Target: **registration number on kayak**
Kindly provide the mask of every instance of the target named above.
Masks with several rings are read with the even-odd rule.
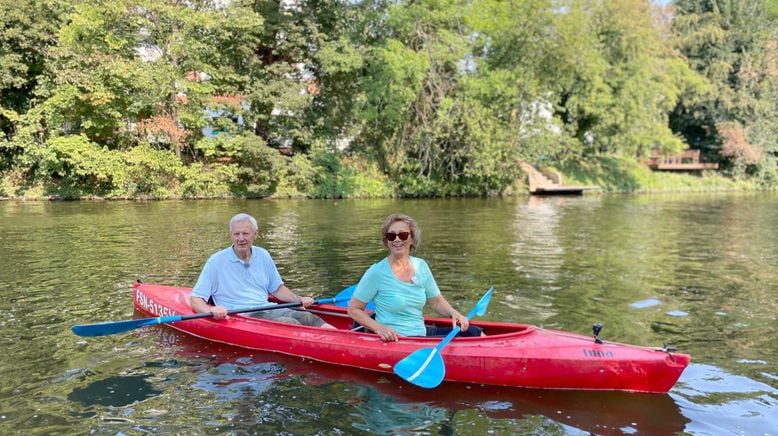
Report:
[[[585,356],[590,357],[614,357],[614,353],[611,351],[596,350],[586,349],[582,349],[583,352]]]
[[[167,307],[160,305],[148,297],[140,291],[136,291],[136,298],[138,305],[150,313],[159,316],[172,316],[177,315],[175,311]]]

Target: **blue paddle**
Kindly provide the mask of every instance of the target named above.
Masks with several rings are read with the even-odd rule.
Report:
[[[338,293],[335,298],[337,301],[337,305],[341,307],[348,307],[348,304],[356,288],[356,285],[350,285]],[[365,309],[369,310],[373,310],[376,308],[372,300],[367,304]]]
[[[213,313],[199,313],[188,315],[179,315],[147,318],[91,324],[74,325],[70,329],[78,336],[90,337],[108,335],[127,331],[145,326],[169,323],[194,319],[212,317]],[[233,310],[226,312],[230,314],[265,311],[286,308],[290,308],[302,306],[302,303],[290,303],[271,305],[259,307]],[[315,299],[314,304],[328,304],[338,302],[337,296],[336,298]]]
[[[393,369],[395,373],[407,381],[424,388],[433,388],[438,386],[444,378],[445,374],[445,366],[440,351],[460,332],[461,328],[458,324],[438,345],[433,348],[422,348],[412,353],[397,363]],[[481,316],[485,313],[490,300],[493,288],[490,288],[467,315],[467,319],[470,320],[476,315]]]

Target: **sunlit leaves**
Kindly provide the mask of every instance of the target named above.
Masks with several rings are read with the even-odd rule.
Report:
[[[719,152],[731,161],[734,174],[756,173],[768,168],[774,172],[778,140],[778,77],[775,58],[778,36],[775,18],[768,13],[771,3],[760,0],[725,0],[719,1],[681,0],[677,2],[676,18],[673,23],[679,49],[686,57],[690,65],[708,80],[711,92],[684,99],[673,115],[673,125],[697,147]],[[760,159],[745,158],[744,155],[764,157]]]
[[[80,177],[76,166],[40,165],[54,153],[81,162],[77,148],[83,146],[83,156],[97,156],[102,149],[121,154],[126,164],[143,168],[153,159],[177,159],[181,167],[158,176],[171,184],[169,191],[133,185],[141,192],[223,192],[227,182],[238,195],[261,196],[298,186],[324,196],[318,182],[342,193],[340,182],[320,176],[330,161],[362,162],[360,168],[382,187],[386,175],[403,195],[493,194],[506,191],[521,175],[517,161],[558,162],[616,155],[636,160],[656,150],[674,152],[691,145],[715,157],[724,142],[760,152],[761,162],[725,153],[751,171],[778,154],[778,97],[775,19],[761,0],[679,0],[661,9],[648,0],[315,0],[292,2],[269,0],[210,1],[96,0],[15,3],[0,0],[0,146],[4,152],[0,171],[13,167],[30,179],[58,178],[61,170],[88,184],[106,186],[100,178]],[[296,161],[274,159],[279,145],[292,146]],[[335,165],[352,187],[360,184],[345,173],[355,168]],[[737,125],[725,135],[716,127]],[[113,184],[115,192],[130,192]]]

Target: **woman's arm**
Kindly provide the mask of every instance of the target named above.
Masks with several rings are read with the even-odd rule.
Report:
[[[365,310],[367,304],[355,297],[352,297],[348,306],[348,314],[352,319],[368,329],[378,334],[381,339],[386,342],[394,342],[399,340],[399,335],[395,330],[378,322],[369,316]]]
[[[466,316],[463,315],[453,308],[440,293],[436,296],[428,299],[427,301],[430,307],[438,313],[447,317],[452,318],[452,328],[459,324],[462,330],[465,331],[469,328],[469,321]]]

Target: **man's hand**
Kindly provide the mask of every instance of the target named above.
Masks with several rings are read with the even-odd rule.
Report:
[[[309,297],[300,297],[300,303],[301,303],[303,307],[308,307],[314,304],[315,300],[313,298]]]
[[[208,309],[213,315],[214,319],[226,319],[227,317],[227,311],[225,307],[221,306],[212,306]]]

